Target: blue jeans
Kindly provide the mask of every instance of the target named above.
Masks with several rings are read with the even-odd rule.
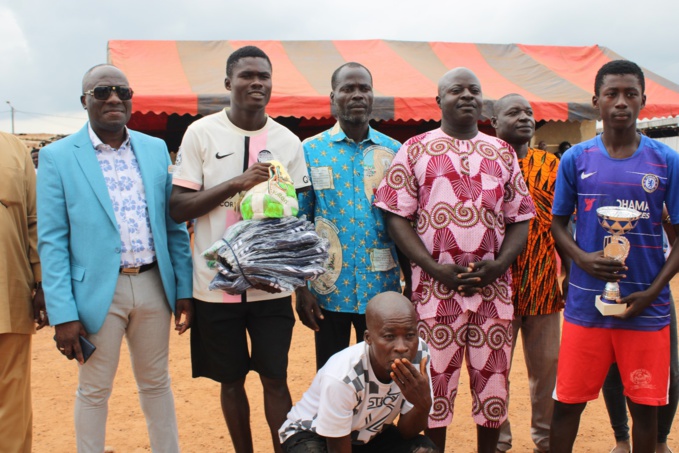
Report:
[[[675,307],[673,301],[670,305],[670,371],[669,394],[669,404],[658,408],[658,428],[657,443],[666,443],[679,402],[679,356],[677,348],[677,323]],[[623,393],[624,389],[617,365],[613,363],[603,385],[602,391],[616,441],[626,440],[630,438],[626,405],[626,399]]]

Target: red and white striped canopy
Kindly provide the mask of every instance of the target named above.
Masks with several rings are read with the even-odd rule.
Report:
[[[340,41],[144,41],[114,40],[108,44],[108,60],[126,73],[135,92],[133,107],[135,113],[206,115],[219,110],[229,103],[229,96],[224,87],[226,58],[236,49],[245,45],[257,45],[269,55],[273,68],[273,94],[266,111],[273,117],[328,118],[332,116],[329,98],[331,73],[342,64],[354,60],[368,67],[373,74],[375,98],[373,117],[379,120],[439,120],[440,111],[435,101],[438,80],[449,69],[464,65],[474,71],[480,80],[487,109],[497,99],[508,93],[520,93],[532,103],[536,120],[589,120],[597,118],[591,104],[595,74],[604,63],[622,57],[600,46],[571,47],[512,44],[487,44],[374,40]],[[647,104],[640,118],[679,116],[679,85],[645,69]]]

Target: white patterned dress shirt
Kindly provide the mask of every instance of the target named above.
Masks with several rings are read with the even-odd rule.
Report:
[[[117,150],[103,143],[88,123],[89,134],[108,189],[121,239],[121,267],[137,267],[155,262],[155,250],[141,173],[126,129],[126,138],[122,145]]]

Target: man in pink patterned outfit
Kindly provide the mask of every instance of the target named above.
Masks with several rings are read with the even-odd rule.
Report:
[[[375,204],[385,211],[388,230],[395,242],[413,263],[412,298],[419,316],[419,332],[428,344],[432,355],[431,370],[434,399],[426,434],[445,452],[446,427],[452,422],[453,408],[463,356],[467,363],[473,400],[473,418],[477,426],[478,452],[495,452],[501,423],[506,419],[507,381],[512,340],[511,322],[513,315],[510,266],[525,245],[529,219],[535,216],[535,210],[512,148],[503,141],[479,132],[478,125],[483,103],[480,82],[469,69],[457,68],[446,73],[439,82],[437,102],[442,111],[441,128],[413,137],[400,148],[375,196]]]

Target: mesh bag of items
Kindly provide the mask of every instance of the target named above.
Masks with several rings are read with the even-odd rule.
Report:
[[[256,185],[246,192],[240,204],[240,209],[243,219],[247,220],[252,219],[279,218],[287,216],[296,216],[298,213],[298,201],[294,184],[284,167],[279,161],[271,160],[269,170],[269,179]]]
[[[284,291],[291,291],[305,284],[307,280],[313,280],[325,272],[324,264],[328,257],[328,240],[318,236],[313,225],[304,218],[289,216],[277,219],[243,220],[233,225],[226,230],[223,237],[202,253],[209,267],[218,271],[209,286],[209,290],[221,290],[231,294],[241,294],[251,287],[259,285],[269,286]]]

